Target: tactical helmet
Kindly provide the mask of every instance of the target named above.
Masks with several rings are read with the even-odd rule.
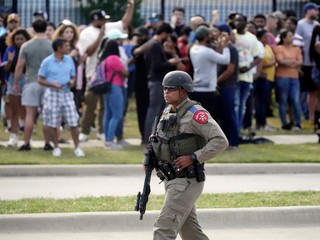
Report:
[[[181,71],[172,71],[168,73],[167,73],[164,78],[162,83],[163,87],[175,87],[175,86],[184,88],[187,92],[193,92],[194,90],[193,83],[191,78],[189,74],[185,72]]]

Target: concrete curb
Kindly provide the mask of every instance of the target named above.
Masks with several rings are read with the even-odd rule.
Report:
[[[52,232],[71,232],[126,231],[151,230],[154,221],[160,212],[157,211],[147,211],[142,222],[139,219],[139,213],[135,212],[105,212],[83,213],[66,213],[33,214],[1,215],[0,222],[0,233]],[[218,209],[202,209],[198,210],[199,223],[205,228],[242,228],[249,227],[249,228],[289,226],[320,226],[320,206],[308,206],[306,207],[283,207],[261,208]]]
[[[140,175],[144,173],[141,165],[125,164],[114,165],[106,164],[91,165],[86,165],[4,165],[0,166],[0,177],[13,177],[36,176],[104,176],[102,175],[111,176],[120,175],[124,176],[133,175]],[[231,174],[289,174],[320,173],[320,164],[314,163],[261,163],[257,164],[244,163],[240,164],[206,164],[206,173],[210,175]]]

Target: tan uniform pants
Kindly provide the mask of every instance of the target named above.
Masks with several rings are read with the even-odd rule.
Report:
[[[85,102],[86,106],[85,110],[81,124],[82,129],[81,132],[87,135],[90,133],[90,129],[92,125],[94,123],[95,115],[95,111],[99,100],[100,102],[99,110],[98,123],[98,129],[99,133],[103,133],[103,123],[104,105],[103,96],[101,95],[96,94],[89,90],[86,90],[85,97]]]
[[[165,185],[166,193],[164,203],[159,216],[154,223],[154,240],[174,240],[179,233],[183,240],[208,240],[208,238],[202,231],[197,219],[195,203],[203,191],[204,182],[198,183],[195,178],[190,179],[184,178],[177,178],[170,181],[165,181]]]

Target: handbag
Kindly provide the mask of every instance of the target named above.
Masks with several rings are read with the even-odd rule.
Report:
[[[111,80],[106,79],[105,62],[103,61],[97,65],[95,72],[91,78],[89,87],[92,92],[96,94],[104,94],[108,93],[111,89],[113,79],[116,73],[114,70],[110,79]]]

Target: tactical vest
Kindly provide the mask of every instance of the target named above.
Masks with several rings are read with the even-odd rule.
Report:
[[[202,148],[206,143],[205,139],[198,135],[187,133],[180,133],[180,121],[183,117],[188,111],[194,112],[196,108],[192,106],[199,103],[192,101],[188,101],[180,107],[177,113],[170,113],[171,108],[169,105],[163,112],[156,130],[156,141],[153,141],[152,144],[155,154],[157,158],[160,163],[167,162],[172,162],[178,157],[182,155],[190,155],[196,151]]]

